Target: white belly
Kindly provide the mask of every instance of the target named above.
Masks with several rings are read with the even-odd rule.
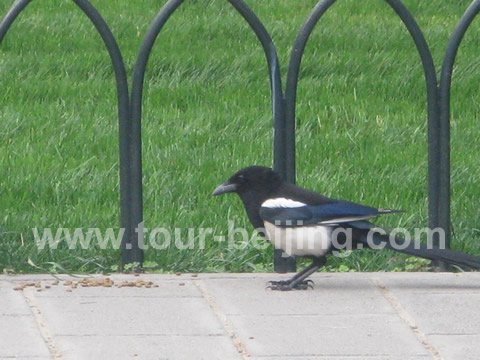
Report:
[[[273,244],[276,249],[281,249],[290,256],[309,256],[307,255],[320,256],[324,255],[330,250],[331,240],[332,228],[325,226],[318,225],[297,227],[278,227],[270,223],[265,221],[264,224],[267,235],[267,239]]]

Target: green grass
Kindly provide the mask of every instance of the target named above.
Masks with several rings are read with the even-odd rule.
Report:
[[[119,262],[119,251],[94,248],[70,250],[62,243],[57,250],[36,250],[31,228],[119,227],[118,150],[115,84],[109,58],[97,33],[71,0],[36,0],[19,16],[0,48],[0,268],[20,272],[40,271],[27,261],[51,271],[111,271]],[[297,107],[297,183],[330,196],[382,207],[406,209],[404,214],[378,219],[378,224],[389,227],[426,227],[426,120],[425,87],[421,62],[405,27],[383,1],[342,0],[335,4],[322,20],[310,39],[303,61]],[[143,126],[144,215],[146,227],[186,228],[212,227],[217,235],[227,234],[227,219],[236,220],[236,225],[250,228],[238,198],[209,198],[212,189],[240,168],[252,164],[272,164],[270,93],[264,55],[252,31],[225,0],[186,0],[165,27],[151,56],[146,79]],[[468,32],[459,53],[452,95],[452,220],[454,232],[453,248],[480,255],[480,219],[478,209],[480,175],[478,137],[480,102],[479,19]],[[244,249],[230,249],[208,235],[205,250],[147,250],[147,265],[157,271],[271,271],[272,248],[260,252],[251,246]],[[112,29],[119,42],[130,77],[142,37],[164,1],[154,0],[118,1],[92,0]],[[271,0],[247,0],[274,38],[285,75],[290,51],[298,29],[317,1]],[[470,0],[432,1],[404,0],[426,34],[438,69],[450,34]],[[330,258],[328,270],[372,271],[418,268],[404,257],[388,252],[359,251],[344,259]],[[13,1],[1,1],[0,14],[4,14]]]

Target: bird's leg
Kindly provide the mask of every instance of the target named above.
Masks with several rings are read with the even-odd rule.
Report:
[[[291,278],[287,280],[271,281],[267,282],[271,285],[288,285],[292,283],[294,281],[301,277],[306,273],[311,270],[315,266],[314,262],[311,262],[313,263],[306,267],[304,269],[297,273]]]
[[[286,291],[294,289],[305,290],[312,286],[311,283],[314,283],[310,280],[304,280],[309,276],[316,271],[326,263],[326,258],[323,256],[313,258],[312,264],[307,267],[295,275],[290,279],[283,281],[269,281],[270,285],[266,288],[273,290],[277,290]]]

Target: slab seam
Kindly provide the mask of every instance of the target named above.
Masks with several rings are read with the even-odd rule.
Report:
[[[370,279],[380,291],[385,299],[386,299],[393,308],[397,314],[409,327],[412,331],[415,336],[421,343],[424,347],[432,356],[436,360],[444,360],[437,348],[431,343],[425,333],[420,329],[411,315],[407,311],[400,302],[391,292],[381,280],[377,279]]]
[[[47,323],[36,301],[34,294],[31,289],[26,288],[21,291],[33,315],[41,336],[46,344],[49,351],[53,358],[58,359],[63,359],[63,357],[59,350],[56,347],[55,342],[53,336],[48,328]]]
[[[207,288],[203,280],[193,280],[193,282],[197,287],[217,318],[218,318],[224,329],[229,336],[234,346],[240,355],[245,359],[251,358],[251,356],[248,352],[246,348],[245,344],[243,344],[239,337],[236,333],[233,325],[219,305],[217,303],[215,297]]]

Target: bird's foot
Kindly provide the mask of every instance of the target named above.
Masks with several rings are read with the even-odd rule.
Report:
[[[279,281],[268,281],[267,285],[268,284],[270,286],[283,286],[288,285],[292,282],[289,280],[281,280]]]
[[[268,281],[269,286],[288,285],[289,285],[293,282],[292,281],[291,279],[287,280],[273,281]],[[301,284],[305,284],[313,286],[314,284],[313,280],[307,279],[300,283]]]
[[[266,289],[278,291],[302,290],[314,289],[313,288],[313,284],[315,283],[311,280],[306,280],[299,283],[293,286],[291,285],[292,281],[270,281],[268,287],[267,285]]]

